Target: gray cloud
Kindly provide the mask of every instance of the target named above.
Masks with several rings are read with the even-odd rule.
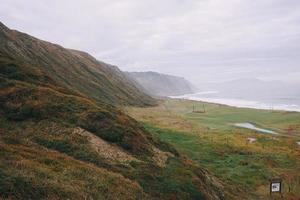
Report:
[[[241,77],[259,77],[267,79],[281,79],[287,81],[299,81],[295,75],[300,73],[300,1],[294,0],[168,0],[161,1],[157,0],[79,0],[75,1],[69,0],[62,1],[58,0],[47,1],[35,0],[2,0],[0,10],[0,20],[8,26],[28,33],[43,39],[60,44],[66,47],[87,51],[99,59],[119,66],[122,70],[134,70],[138,71],[153,70],[178,75],[183,75],[197,83],[226,80]]]

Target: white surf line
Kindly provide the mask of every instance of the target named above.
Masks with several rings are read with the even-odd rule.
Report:
[[[290,111],[288,112],[300,112],[300,106],[298,105],[270,105],[257,101],[246,100],[242,99],[219,98],[212,98],[202,97],[196,96],[202,93],[196,93],[194,94],[189,94],[178,96],[169,96],[170,98],[181,99],[192,100],[196,101],[212,103],[225,105],[240,108],[260,109],[267,110]],[[213,91],[209,91],[207,92],[203,92],[203,94],[210,94],[215,92]]]

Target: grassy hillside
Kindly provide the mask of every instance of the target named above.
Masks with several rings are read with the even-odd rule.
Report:
[[[284,186],[283,191],[284,199],[296,199],[300,197],[300,147],[296,142],[300,141],[300,113],[295,112],[273,111],[237,108],[221,105],[182,100],[173,100],[169,99],[162,103],[157,107],[145,108],[128,108],[128,113],[139,121],[144,123],[145,128],[150,132],[164,141],[172,144],[178,149],[179,153],[185,154],[201,166],[206,168],[216,176],[225,182],[227,186],[231,186],[236,189],[232,192],[241,199],[282,199],[277,195],[269,196],[269,178],[282,177]],[[245,122],[250,122],[260,127],[276,131],[277,135],[269,134],[265,134],[246,129],[234,127],[233,123],[242,123]],[[200,113],[192,112],[193,108],[196,110],[202,111],[204,104],[206,113]],[[253,138],[257,140],[252,143],[250,143],[248,138]]]
[[[58,45],[43,41],[23,33],[9,29],[0,23],[0,54],[2,58],[8,58],[14,62],[21,62],[42,72],[59,84],[74,91],[75,92],[84,96],[87,96],[96,100],[115,105],[132,105],[143,106],[155,104],[155,100],[150,97],[139,90],[117,67],[98,61],[87,53],[74,50],[66,49]]]
[[[56,91],[50,88],[2,78],[0,99],[1,103],[1,115],[0,120],[1,134],[0,141],[1,177],[0,186],[1,190],[0,194],[2,198],[23,199],[31,198],[36,199],[62,199],[76,197],[99,199],[220,199],[224,196],[219,187],[221,184],[218,180],[212,181],[212,176],[195,164],[180,156],[174,148],[154,137],[134,120],[112,107],[100,107],[92,101],[84,98]],[[101,146],[97,146],[97,142],[107,144],[108,148],[101,151]],[[78,126],[89,133],[84,135],[77,132]],[[130,159],[122,159],[122,154]],[[89,139],[89,135],[93,136],[94,140]],[[109,155],[110,151],[114,154]]]
[[[0,199],[153,199],[227,199],[230,195],[230,191],[222,192],[223,183],[214,177],[196,163],[182,155],[172,146],[149,132],[138,122],[121,111],[120,105],[134,105],[144,106],[153,103],[152,99],[130,86],[130,80],[123,80],[123,75],[118,69],[103,65],[82,52],[67,50],[55,45],[44,42],[15,31],[11,31],[5,27],[0,26],[0,142]]]

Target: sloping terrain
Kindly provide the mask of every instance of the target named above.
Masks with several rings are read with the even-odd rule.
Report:
[[[117,67],[98,61],[87,53],[74,50],[66,49],[58,45],[43,41],[23,33],[9,29],[0,23],[0,53],[1,57],[9,58],[15,61],[22,61],[23,64],[26,64],[41,71],[51,78],[59,84],[67,88],[71,89],[79,94],[110,104],[127,105],[139,105],[137,106],[151,105],[155,104],[155,100],[150,97],[139,90]]]
[[[84,53],[72,50],[66,50],[59,46],[44,42],[18,32],[12,31],[1,25],[0,34],[1,41],[0,46],[0,199],[7,199],[223,199],[227,197],[222,193],[223,183],[216,179],[203,169],[184,156],[180,155],[172,146],[151,135],[141,124],[125,114],[119,109],[120,105],[135,105],[144,106],[154,103],[153,99],[142,93],[125,78],[119,70],[100,63]]]
[[[162,74],[155,72],[127,72],[126,74],[130,77],[137,83],[137,87],[141,86],[140,89],[144,91],[148,94],[154,96],[163,96],[161,97],[169,96],[173,96],[193,93],[196,89],[191,83],[182,77],[172,76],[173,75]]]

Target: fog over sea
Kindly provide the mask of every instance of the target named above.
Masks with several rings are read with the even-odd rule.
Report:
[[[218,91],[204,91],[192,94],[187,94],[179,96],[171,96],[171,98],[176,98],[192,100],[207,102],[222,104],[237,107],[244,108],[265,109],[270,110],[274,110],[295,111],[300,112],[300,97],[294,96],[283,96],[261,97],[257,98],[241,97],[243,96],[237,97],[233,96],[231,97]]]

